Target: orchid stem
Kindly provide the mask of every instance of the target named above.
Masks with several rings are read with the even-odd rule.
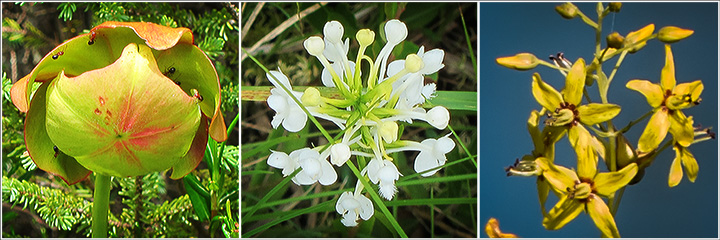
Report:
[[[93,204],[92,213],[92,238],[107,238],[109,202],[109,198],[111,187],[111,177],[106,175],[95,172],[95,187]]]

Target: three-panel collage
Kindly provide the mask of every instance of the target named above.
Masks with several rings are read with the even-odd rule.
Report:
[[[718,144],[719,2],[503,2],[481,1],[435,2],[2,2],[2,238],[552,238],[719,238]]]

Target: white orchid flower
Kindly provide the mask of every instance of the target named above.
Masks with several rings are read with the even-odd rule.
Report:
[[[343,192],[336,204],[336,211],[340,214],[342,214],[343,218],[341,221],[344,225],[348,227],[352,227],[357,226],[357,222],[358,218],[362,218],[363,220],[367,220],[373,215],[374,211],[374,207],[372,203],[368,198],[363,195],[359,193],[354,194],[348,191],[349,192]]]
[[[270,107],[271,108],[276,111],[276,115],[272,119],[271,124],[275,129],[282,123],[283,128],[291,132],[297,132],[303,129],[307,121],[307,115],[302,109],[290,96],[282,87],[281,85],[290,90],[293,95],[298,99],[302,98],[303,93],[301,92],[293,91],[288,78],[280,71],[270,71],[270,73],[266,75],[270,81],[276,88],[271,89],[271,96],[268,97],[267,102]]]

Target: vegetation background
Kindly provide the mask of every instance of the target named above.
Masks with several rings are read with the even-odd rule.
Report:
[[[222,109],[229,131],[229,138],[223,145],[210,140],[206,158],[195,171],[182,180],[170,180],[167,171],[134,178],[113,178],[111,197],[110,237],[238,237],[238,223],[238,129],[231,124],[238,114],[238,52],[239,32],[238,28],[239,6],[235,3],[148,3],[144,2],[62,3],[12,3],[2,2],[2,67],[3,75],[2,94],[2,198],[3,202],[2,237],[78,237],[89,236],[90,212],[93,184],[92,177],[70,187],[59,178],[38,169],[25,152],[23,133],[24,113],[20,113],[9,100],[9,91],[12,83],[30,72],[43,56],[60,43],[82,33],[105,21],[145,21],[173,27],[186,27],[192,30],[196,45],[208,55],[217,69],[222,91]]]
[[[345,30],[344,38],[351,38],[349,59],[355,59],[358,46],[354,35],[359,29],[368,28],[375,32],[376,40],[366,54],[374,59],[385,41],[381,39],[381,23],[391,19],[399,19],[408,26],[408,36],[404,43],[395,48],[394,57],[402,60],[408,53],[416,53],[419,46],[425,46],[425,51],[439,47],[445,51],[444,68],[429,78],[437,83],[438,90],[468,92],[474,110],[476,105],[477,73],[475,60],[477,47],[477,3],[407,3],[387,2],[383,3],[330,3],[320,6],[313,3],[242,3],[241,46],[271,70],[281,69],[290,79],[293,86],[322,86],[320,75],[323,66],[303,48],[302,42],[310,36],[321,35],[324,24],[332,19],[341,22]],[[279,170],[267,166],[267,158],[272,150],[288,152],[304,147],[326,143],[312,124],[299,133],[290,133],[281,128],[273,129],[269,122],[275,113],[264,101],[242,101],[241,110],[242,145],[241,216],[243,237],[396,237],[397,233],[392,230],[377,209],[370,221],[360,221],[359,227],[349,228],[340,223],[341,215],[335,211],[335,203],[342,191],[337,189],[354,187],[356,178],[347,167],[338,168],[338,182],[329,186],[298,186],[292,183],[283,186],[262,205],[257,205],[283,178]],[[459,144],[447,155],[448,163],[465,159],[461,163],[447,167],[432,177],[408,180],[402,176],[398,182],[399,192],[394,200],[385,202],[404,231],[411,237],[477,237],[477,168]],[[450,124],[476,160],[477,151],[477,112],[473,110],[451,110]],[[271,86],[262,69],[243,55],[241,64],[242,98],[250,97],[244,87]],[[450,131],[439,131],[424,122],[417,121],[405,128],[401,139],[420,141],[426,138],[438,138]],[[405,176],[413,174],[412,163],[418,152],[391,155],[398,161],[398,170]],[[434,198],[462,199],[455,202],[440,204],[412,202],[412,200]],[[437,176],[460,176],[458,180],[433,183]],[[300,21],[283,24],[287,20],[302,14]],[[337,129],[332,123],[320,120],[329,130]],[[258,210],[251,218],[245,218],[249,211]],[[415,180],[424,181],[424,184],[408,184]]]

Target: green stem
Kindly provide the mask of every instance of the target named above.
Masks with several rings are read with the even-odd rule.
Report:
[[[92,238],[107,238],[109,203],[109,198],[111,187],[111,177],[100,173],[95,173],[95,187],[93,204],[92,213]]]
[[[634,125],[648,117],[652,115],[654,112],[655,111],[651,110],[649,111],[639,118],[635,120],[630,122],[627,126],[620,130],[621,133],[625,133],[626,132]]]

